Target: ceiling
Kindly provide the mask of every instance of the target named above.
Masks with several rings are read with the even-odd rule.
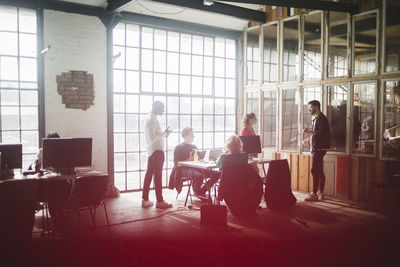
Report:
[[[125,11],[159,17],[194,23],[228,29],[242,31],[247,26],[248,22],[247,20],[237,18],[230,16],[213,13],[182,7],[146,0],[133,0],[118,11]],[[105,8],[107,5],[106,0],[60,0],[58,1],[71,2]],[[262,8],[262,5],[247,4],[228,2],[224,2],[224,3],[255,10]]]
[[[93,6],[97,9],[103,9],[112,12],[119,12],[123,11],[158,17],[222,28],[241,31],[247,26],[250,20],[264,23],[266,15],[261,9],[266,5],[240,3],[240,1],[234,0],[217,0],[210,6],[203,5],[203,0],[132,0],[128,1],[124,0],[110,0],[110,4],[105,0],[50,0],[54,1],[74,3]],[[343,2],[338,2],[335,0],[324,1],[316,0],[283,0],[279,1],[275,0],[268,2],[284,6],[291,6],[297,8],[301,8],[355,13],[358,9],[357,5]],[[236,2],[228,2],[230,1],[238,1]]]

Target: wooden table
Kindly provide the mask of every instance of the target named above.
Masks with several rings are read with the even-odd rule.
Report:
[[[198,170],[203,173],[203,179],[205,179],[205,171],[212,171],[218,167],[215,162],[211,161],[212,162],[204,162],[200,161],[196,162],[192,161],[180,161],[177,163],[178,167],[184,167],[193,169]],[[248,160],[248,164],[253,165],[262,165],[262,168],[264,173],[264,177],[260,177],[264,180],[265,180],[267,175],[265,167],[265,164],[269,164],[272,160],[268,159],[258,158],[251,158]],[[184,204],[186,207],[187,202],[190,192],[190,188],[189,188],[188,193],[185,200],[185,204]],[[209,198],[212,203],[211,194],[211,188],[209,188]],[[190,178],[190,182],[189,187],[192,187],[192,183],[193,177],[188,177]]]

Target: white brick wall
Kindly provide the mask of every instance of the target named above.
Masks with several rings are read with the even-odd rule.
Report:
[[[93,137],[93,158],[92,162],[93,168],[100,171],[107,172],[107,98],[106,33],[106,28],[97,17],[86,16],[55,11],[44,10],[44,46],[50,45],[52,47],[45,56],[45,128],[46,134],[51,131],[57,131],[63,137]],[[56,75],[70,70],[83,70],[94,75],[95,98],[94,103],[88,110],[66,109],[57,90],[56,79]]]

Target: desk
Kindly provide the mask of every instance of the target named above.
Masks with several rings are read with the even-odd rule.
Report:
[[[265,180],[267,176],[267,174],[265,168],[265,164],[269,164],[272,160],[268,159],[258,158],[253,158],[248,160],[249,164],[256,165],[260,164],[260,166],[261,164],[263,169],[264,175],[263,180]]]
[[[184,167],[198,170],[203,173],[203,179],[206,179],[205,175],[205,171],[212,171],[217,168],[218,168],[214,161],[208,162],[204,162],[200,161],[196,162],[192,161],[180,161],[177,163],[178,167]],[[272,160],[268,159],[258,158],[252,158],[248,160],[248,164],[253,165],[257,165],[261,164],[263,169],[264,175],[264,177],[262,177],[263,181],[264,181],[267,175],[265,167],[265,164],[269,164]],[[211,188],[208,188],[210,201],[212,202],[211,195]],[[185,206],[186,206],[188,198],[190,191],[188,191],[185,202]],[[193,177],[191,177],[189,187],[191,187],[192,183]]]
[[[41,176],[39,174],[27,175],[25,176],[20,173],[15,172],[14,178],[5,180],[1,180],[0,183],[5,182],[9,180],[35,180],[36,188],[36,195],[37,201],[42,202],[47,202],[49,197],[49,191],[51,191],[51,186],[49,186],[51,182],[56,181],[65,181],[73,185],[77,177],[81,176],[92,175],[98,175],[103,173],[96,171],[91,171],[89,172],[83,173],[79,175],[65,175],[58,173],[47,173]]]
[[[192,161],[181,161],[177,163],[179,167],[187,167],[202,170],[210,170],[210,171],[216,168],[218,168],[215,162],[204,162],[200,161],[196,162]],[[251,158],[248,160],[248,164],[253,165],[262,165],[264,175],[265,178],[267,175],[265,168],[265,164],[269,164],[272,160],[268,159],[258,158]]]

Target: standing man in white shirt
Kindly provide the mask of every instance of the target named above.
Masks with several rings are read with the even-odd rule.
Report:
[[[162,131],[157,117],[162,115],[164,111],[164,104],[159,101],[155,101],[152,105],[152,109],[145,121],[145,131],[148,154],[149,155],[146,175],[144,181],[142,199],[142,207],[145,208],[152,206],[154,204],[149,199],[149,192],[153,174],[154,176],[154,183],[156,194],[157,203],[156,204],[156,208],[164,209],[171,208],[172,204],[167,203],[163,200],[162,191],[162,171],[165,158],[164,153],[164,138],[168,137],[171,131],[169,127],[164,131]]]

